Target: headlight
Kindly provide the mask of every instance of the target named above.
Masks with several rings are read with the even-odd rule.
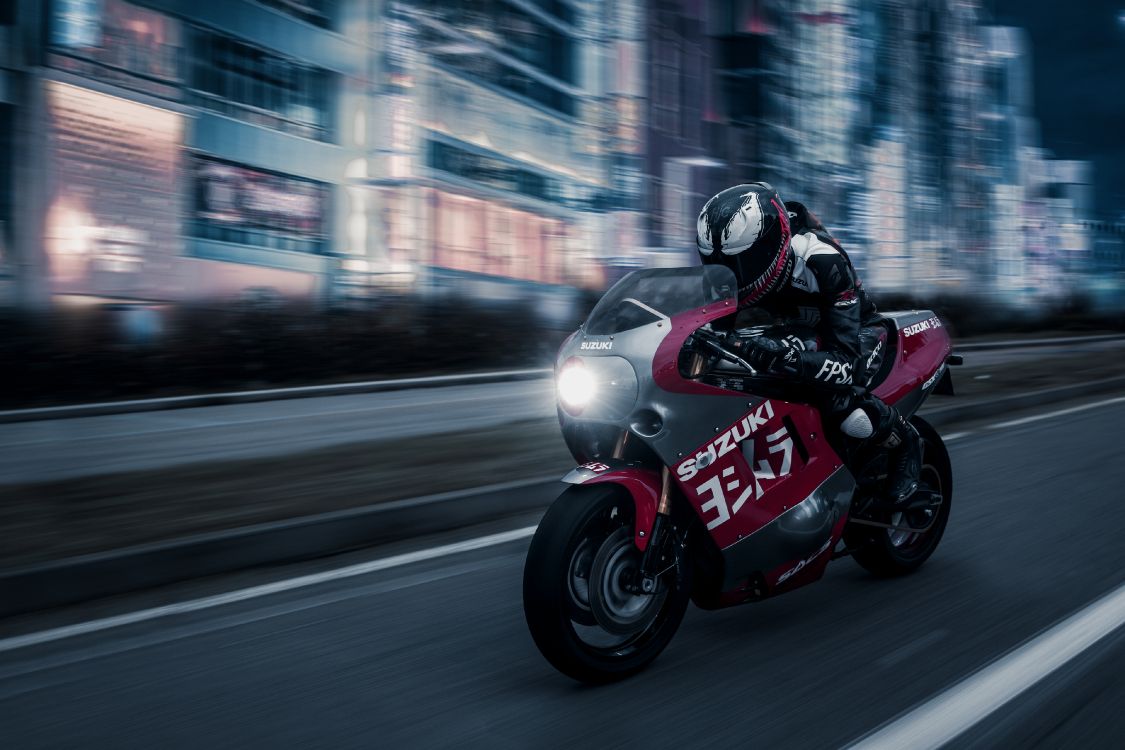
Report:
[[[579,362],[571,362],[562,369],[557,380],[557,389],[559,398],[565,408],[572,413],[577,414],[593,400],[597,392],[597,383],[592,373]]]
[[[605,421],[613,421],[623,419],[633,410],[638,392],[638,382],[634,370],[627,360],[614,356],[596,356],[592,357],[572,357],[561,366],[556,381],[557,398],[563,410],[573,417]]]

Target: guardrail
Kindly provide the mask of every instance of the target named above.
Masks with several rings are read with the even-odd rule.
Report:
[[[524,369],[343,383],[335,384],[276,388],[82,404],[0,411],[0,424],[6,423],[131,413],[208,406],[327,396],[369,393],[421,388],[517,381],[548,377],[553,372],[549,367]],[[1125,334],[1104,334],[1089,336],[955,343],[954,352],[983,351],[1069,344],[1082,344],[1125,339]]]

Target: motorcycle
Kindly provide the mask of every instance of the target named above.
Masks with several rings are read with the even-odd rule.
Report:
[[[776,596],[817,581],[831,560],[847,555],[877,576],[903,575],[918,569],[934,552],[947,524],[953,494],[950,459],[939,433],[914,413],[931,391],[953,393],[948,364],[959,363],[942,322],[930,311],[887,313],[862,330],[866,386],[909,418],[924,440],[919,490],[901,507],[879,501],[888,475],[886,451],[848,441],[837,431],[824,429],[818,409],[800,401],[800,388],[781,377],[756,373],[731,344],[744,330],[735,328],[736,284],[733,273],[722,265],[634,271],[610,289],[561,348],[556,361],[557,407],[564,440],[579,465],[562,479],[568,486],[547,510],[531,541],[524,568],[523,597],[526,620],[538,649],[557,670],[582,682],[601,683],[628,677],[650,664],[672,640],[690,601],[704,609],[717,609]]]

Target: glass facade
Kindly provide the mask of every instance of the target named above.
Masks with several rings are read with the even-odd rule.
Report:
[[[190,64],[189,85],[191,103],[232,117],[304,137],[325,141],[332,140],[330,108],[334,78],[329,72],[304,65],[227,36],[196,28],[192,33],[188,52]]]
[[[334,8],[335,0],[254,0],[263,5],[275,9],[311,24],[324,28],[330,28],[332,24],[332,12]]]
[[[48,63],[55,68],[162,98],[178,99],[182,76],[180,60],[183,32],[182,24],[177,19],[119,0],[106,0],[102,3],[62,0],[51,5]]]
[[[413,5],[410,15],[414,25],[418,49],[430,56],[434,63],[510,95],[515,95],[567,117],[579,115],[579,99],[577,89],[577,45],[574,36],[503,0],[429,0]]]

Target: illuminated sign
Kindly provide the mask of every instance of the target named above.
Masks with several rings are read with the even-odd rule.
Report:
[[[159,297],[169,293],[175,259],[180,253],[179,145],[183,127],[181,115],[85,89],[51,81],[46,83],[51,184],[55,186],[48,213],[45,239],[52,291],[62,293]]]
[[[308,239],[322,239],[326,202],[326,191],[323,185],[311,181],[257,170],[201,156],[194,156],[193,161],[195,192],[194,215],[196,219],[229,228],[258,229]]]

